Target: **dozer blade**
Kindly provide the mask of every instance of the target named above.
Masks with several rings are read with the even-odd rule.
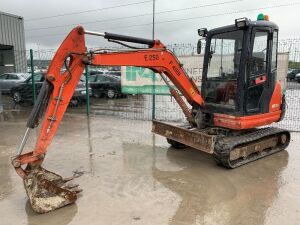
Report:
[[[59,175],[49,171],[45,169],[40,166],[34,167],[28,165],[26,169],[27,175],[24,179],[24,185],[25,189],[30,201],[33,210],[39,213],[46,213],[62,207],[75,202],[77,199],[77,193],[81,192],[82,190],[78,188],[78,185],[67,183],[75,177],[64,179]]]

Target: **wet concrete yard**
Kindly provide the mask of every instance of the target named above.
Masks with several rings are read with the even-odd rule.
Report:
[[[47,214],[39,215],[33,212],[27,199],[22,182],[10,164],[10,157],[14,154],[23,134],[28,113],[22,112],[9,112],[5,117],[5,121],[0,122],[0,225],[28,224],[32,225],[101,224],[147,224],[174,224],[210,224],[224,225],[239,224],[289,224],[293,225],[300,224],[300,150],[300,134],[292,133],[292,141],[287,150],[239,168],[230,170],[217,166],[211,156],[192,149],[182,150],[175,150],[169,147],[164,138],[151,134],[151,122],[119,119],[115,117],[103,116],[95,116],[88,119],[84,116],[67,114],[64,119],[44,161],[44,167],[66,177],[76,173],[84,174],[76,180],[83,190],[78,199],[77,203]],[[35,130],[31,135],[25,151],[33,150],[37,133]]]

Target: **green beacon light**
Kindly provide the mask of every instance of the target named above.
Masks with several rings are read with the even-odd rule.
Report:
[[[263,20],[265,20],[264,13],[263,15],[262,13],[258,15],[257,18],[258,21]]]

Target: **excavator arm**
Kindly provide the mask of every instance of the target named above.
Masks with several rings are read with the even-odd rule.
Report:
[[[175,55],[171,52],[158,40],[151,40],[132,37],[108,33],[101,33],[86,31],[81,27],[76,27],[70,32],[57,51],[50,65],[41,91],[27,123],[27,129],[16,155],[12,161],[16,171],[23,179],[25,188],[33,209],[38,212],[44,213],[74,202],[76,201],[76,193],[80,191],[76,186],[69,186],[65,183],[70,179],[64,179],[58,175],[42,168],[41,165],[45,157],[48,145],[50,144],[56,132],[86,65],[105,66],[135,66],[148,68],[159,74],[165,74],[186,99],[190,105],[200,107],[204,106],[204,102],[198,89],[194,82],[188,77]],[[85,34],[101,36],[110,41],[117,42],[122,41],[148,45],[148,48],[137,49],[122,51],[115,51],[102,49],[91,51],[87,51],[85,44]],[[41,129],[34,150],[28,153],[22,154],[22,152],[29,134],[30,130],[38,126],[39,122],[43,116]],[[193,117],[190,111],[181,98],[176,90],[169,85],[167,80],[163,77],[170,88],[171,93],[182,108],[188,120],[191,122]],[[52,201],[54,195],[56,200]]]

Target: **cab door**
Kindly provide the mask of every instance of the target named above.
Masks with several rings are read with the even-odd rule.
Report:
[[[264,113],[268,112],[270,94],[269,94],[271,86],[270,87],[271,77],[270,71],[271,45],[271,33],[269,29],[264,30],[264,29],[253,28],[251,39],[251,46],[248,63],[247,72],[247,81],[246,102],[246,110],[247,114],[251,114]]]

